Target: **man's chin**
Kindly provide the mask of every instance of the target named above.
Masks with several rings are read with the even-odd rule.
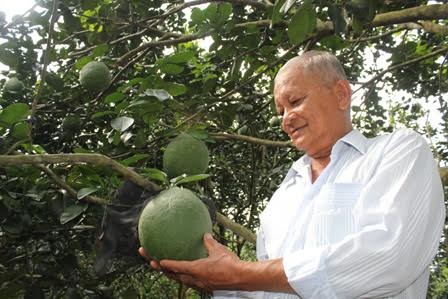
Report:
[[[295,139],[291,139],[291,143],[295,146],[295,148],[301,151],[305,151],[306,146],[305,148],[302,138],[301,140],[301,138],[293,138]]]

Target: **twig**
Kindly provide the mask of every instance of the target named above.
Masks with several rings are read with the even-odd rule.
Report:
[[[24,142],[28,140],[26,139],[22,139],[24,140],[20,140],[13,144],[4,154],[4,155],[8,155],[12,153],[16,149]]]
[[[348,39],[347,41],[351,43],[355,43],[364,42],[370,41],[383,38],[384,37],[395,33],[401,31],[408,29],[408,27],[406,26],[400,26],[398,27],[393,29],[389,31],[378,35],[362,38],[362,36],[356,39]]]
[[[203,38],[204,37],[210,35],[210,32],[203,32],[205,33],[197,34],[187,34],[183,35],[180,37],[175,39],[163,40],[154,41],[146,43],[145,43],[134,49],[125,54],[117,59],[117,64],[121,64],[130,57],[146,49],[154,47],[163,46],[169,46],[173,45],[187,42]]]
[[[35,166],[44,172],[60,187],[68,192],[70,196],[74,198],[75,199],[77,199],[77,193],[75,189],[74,189],[70,186],[64,181],[55,174],[52,170],[45,166],[41,164],[36,164]],[[108,203],[105,199],[94,196],[86,196],[79,200],[88,203],[90,203],[102,205],[106,205]]]
[[[258,7],[264,9],[268,8],[270,6],[274,6],[271,4],[269,5],[268,3],[264,4],[264,3],[252,0],[223,0],[219,1],[213,0],[197,0],[181,4],[172,8],[172,9],[165,13],[161,15],[157,16],[153,16],[140,21],[137,23],[141,23],[154,19],[158,19],[165,18],[177,12],[187,8],[190,7],[212,2],[225,2],[237,4],[241,4],[253,6]]]
[[[380,72],[369,80],[365,82],[353,92],[353,94],[359,91],[359,90],[372,83],[382,76],[387,73],[406,66],[413,64],[432,57],[448,51],[448,47],[445,47],[430,53],[417,58],[415,58],[405,62],[393,65],[386,69]]]

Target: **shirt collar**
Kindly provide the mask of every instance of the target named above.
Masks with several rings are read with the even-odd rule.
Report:
[[[332,152],[333,152],[342,146],[338,144],[346,144],[352,147],[362,154],[366,153],[368,145],[367,144],[368,139],[357,130],[353,129],[348,133],[336,142],[336,143],[333,147]],[[311,164],[311,160],[308,155],[304,154],[301,158],[293,163],[291,167],[294,172],[299,173],[303,172],[305,167],[307,167]]]
[[[335,145],[342,142],[352,147],[362,154],[366,154],[368,144],[367,146],[368,139],[357,130],[355,129],[354,129],[348,133],[339,140],[337,142]]]

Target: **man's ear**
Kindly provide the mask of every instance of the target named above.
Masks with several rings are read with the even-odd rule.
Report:
[[[334,86],[336,95],[337,95],[337,104],[339,109],[344,110],[349,110],[350,108],[352,91],[349,82],[346,80],[338,80]]]

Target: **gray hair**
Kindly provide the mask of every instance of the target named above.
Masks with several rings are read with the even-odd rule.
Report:
[[[326,84],[331,84],[339,80],[346,80],[346,75],[341,63],[334,55],[328,52],[315,50],[305,52],[304,54],[295,57],[286,62],[280,69],[275,78],[275,82],[277,79],[283,73],[291,68],[295,68],[299,71],[310,73],[320,76]]]

